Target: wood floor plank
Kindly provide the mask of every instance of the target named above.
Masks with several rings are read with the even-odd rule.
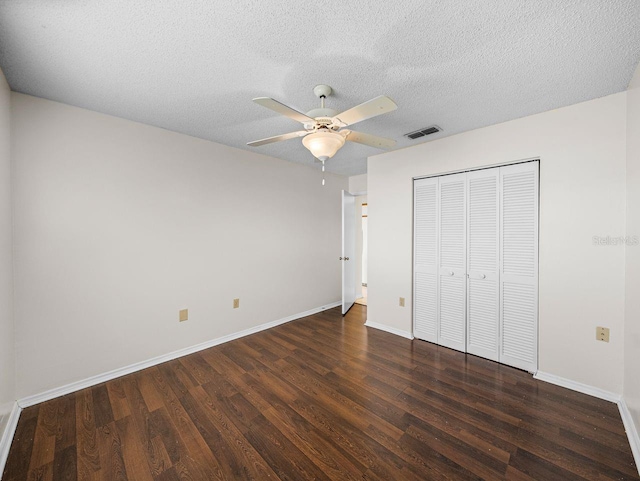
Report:
[[[186,456],[198,464],[205,474],[205,479],[217,480],[221,480],[225,479],[222,473],[222,469],[220,463],[209,448],[198,430],[178,399],[175,397],[166,397],[165,402],[166,412],[174,429],[178,434],[183,443],[186,450]],[[181,455],[181,463],[184,459]],[[179,474],[182,470],[178,470]]]
[[[507,464],[485,454],[482,450],[478,449],[473,446],[450,434],[414,417],[406,433],[437,452],[467,469],[483,479],[502,478],[506,471]]]
[[[2,478],[6,481],[110,480],[165,481],[238,480],[369,480],[373,481],[470,480],[640,480],[616,405],[534,379],[526,372],[418,340],[410,340],[364,326],[366,306],[355,305],[344,318],[335,308],[140,371],[24,410],[21,415]]]
[[[93,400],[91,390],[85,389],[76,393],[76,445],[77,459],[78,479],[82,481],[92,481],[98,479],[101,468],[99,450],[97,440],[97,431],[94,418]]]
[[[248,440],[261,455],[274,469],[279,478],[283,481],[315,480],[322,481],[327,481],[331,479],[317,466],[288,438],[272,425],[264,416],[260,415],[253,420],[251,427],[245,435]]]
[[[75,394],[70,394],[59,399],[56,432],[56,438],[55,449],[57,453],[70,447],[76,445],[76,403]]]
[[[156,427],[155,429],[159,434],[175,470],[181,479],[217,479],[217,474],[213,472],[206,466],[195,460],[190,456],[187,446],[171,421],[168,413],[164,407],[151,413],[152,421]]]
[[[114,481],[128,481],[128,478],[122,453],[122,444],[113,421],[98,428],[97,429],[97,437],[102,468],[100,472],[100,479]]]
[[[114,421],[114,418],[107,388],[105,384],[100,384],[92,388],[92,393],[94,409],[95,425],[99,428]]]
[[[197,381],[186,370],[179,360],[174,360],[157,366],[159,371],[164,377],[166,381],[176,394],[176,395],[181,396],[189,392],[189,389],[198,385]]]
[[[396,472],[403,467],[403,460],[393,452],[388,450],[375,439],[356,427],[346,419],[337,417],[334,413],[326,409],[307,396],[302,396],[297,400],[291,406],[335,445],[343,451],[348,453],[367,469],[366,471],[370,477],[378,477],[382,479],[393,479]]]
[[[287,406],[282,406],[278,408],[271,408],[264,412],[265,418],[277,429],[290,439],[294,445],[308,457],[321,469],[333,479],[355,480],[360,478],[360,474],[365,468],[350,456],[345,454],[336,446],[324,438],[322,434],[303,418]]]
[[[30,472],[35,471],[44,466],[53,463],[55,452],[57,417],[57,412],[59,400],[54,400],[54,402],[46,403],[41,407],[38,417],[37,423],[29,467]]]
[[[53,474],[52,479],[63,481],[77,481],[77,452],[74,445],[69,445],[61,451],[57,452],[55,458],[53,465]]]
[[[236,447],[227,442],[217,428],[205,413],[205,408],[191,395],[188,393],[180,398],[181,403],[210,450],[219,460],[219,465],[222,472],[223,479],[247,479],[246,466],[244,466],[243,461],[237,454]]]
[[[122,379],[120,378],[106,383],[106,385],[113,414],[114,420],[120,420],[130,415],[129,405],[122,384]]]
[[[135,425],[130,415],[116,420],[115,424],[121,444],[121,450],[125,468],[131,479],[142,481],[153,481],[153,477],[146,459],[145,449],[141,444],[135,432]]]
[[[247,477],[247,479],[278,479],[276,474],[247,440],[242,433],[226,415],[223,408],[200,386],[191,390],[193,397],[202,406],[207,407],[204,411],[205,415],[213,425],[224,438],[226,444],[230,446],[234,458],[239,460],[242,467],[241,472],[241,477]]]
[[[30,470],[27,476],[27,481],[52,481],[54,478],[54,469],[53,462],[52,462],[31,470]]]
[[[137,377],[134,376],[123,379],[123,385],[130,405],[131,417],[134,429],[133,431],[139,445],[143,447],[146,460],[153,476],[157,476],[165,470],[171,468],[171,463],[164,447],[160,441],[156,439],[157,433],[154,431],[149,410],[140,391]]]

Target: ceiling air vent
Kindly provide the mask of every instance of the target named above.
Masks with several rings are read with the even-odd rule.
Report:
[[[430,135],[442,131],[439,127],[434,125],[423,129],[421,129],[404,135],[411,139],[416,139],[421,137]]]

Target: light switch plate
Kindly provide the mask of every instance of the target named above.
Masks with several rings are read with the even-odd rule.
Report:
[[[405,299],[404,297],[400,297],[399,300],[399,306],[401,307],[405,307]]]
[[[233,307],[234,309],[239,308],[239,304],[240,300],[239,298],[235,298],[233,301]]]
[[[188,309],[183,309],[179,311],[179,321],[182,322],[187,321],[188,319]]]

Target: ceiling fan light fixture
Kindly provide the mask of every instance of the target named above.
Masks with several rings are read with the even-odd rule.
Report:
[[[345,144],[345,140],[344,136],[338,133],[329,131],[320,131],[306,135],[302,140],[303,145],[318,159],[322,161],[325,161],[333,157],[340,148]]]

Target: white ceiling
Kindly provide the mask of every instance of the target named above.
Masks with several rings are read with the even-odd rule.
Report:
[[[400,148],[419,143],[402,137],[406,133],[435,123],[445,130],[430,140],[625,90],[640,59],[640,0],[478,0],[438,1],[434,0],[313,2],[277,0],[243,1],[178,0],[132,1],[125,0],[91,1],[4,0],[0,2],[0,66],[13,90],[137,121],[296,162],[314,164],[311,156],[298,139],[256,148],[245,147],[246,142],[300,129],[299,124],[251,102],[252,97],[270,96],[304,112],[319,106],[311,88],[320,83],[330,84],[336,92],[326,105],[340,111],[379,95],[388,95],[400,106],[396,111],[358,124],[353,129],[396,139]],[[327,164],[328,170],[347,176],[366,172],[366,157],[381,152],[375,148],[349,143]]]

